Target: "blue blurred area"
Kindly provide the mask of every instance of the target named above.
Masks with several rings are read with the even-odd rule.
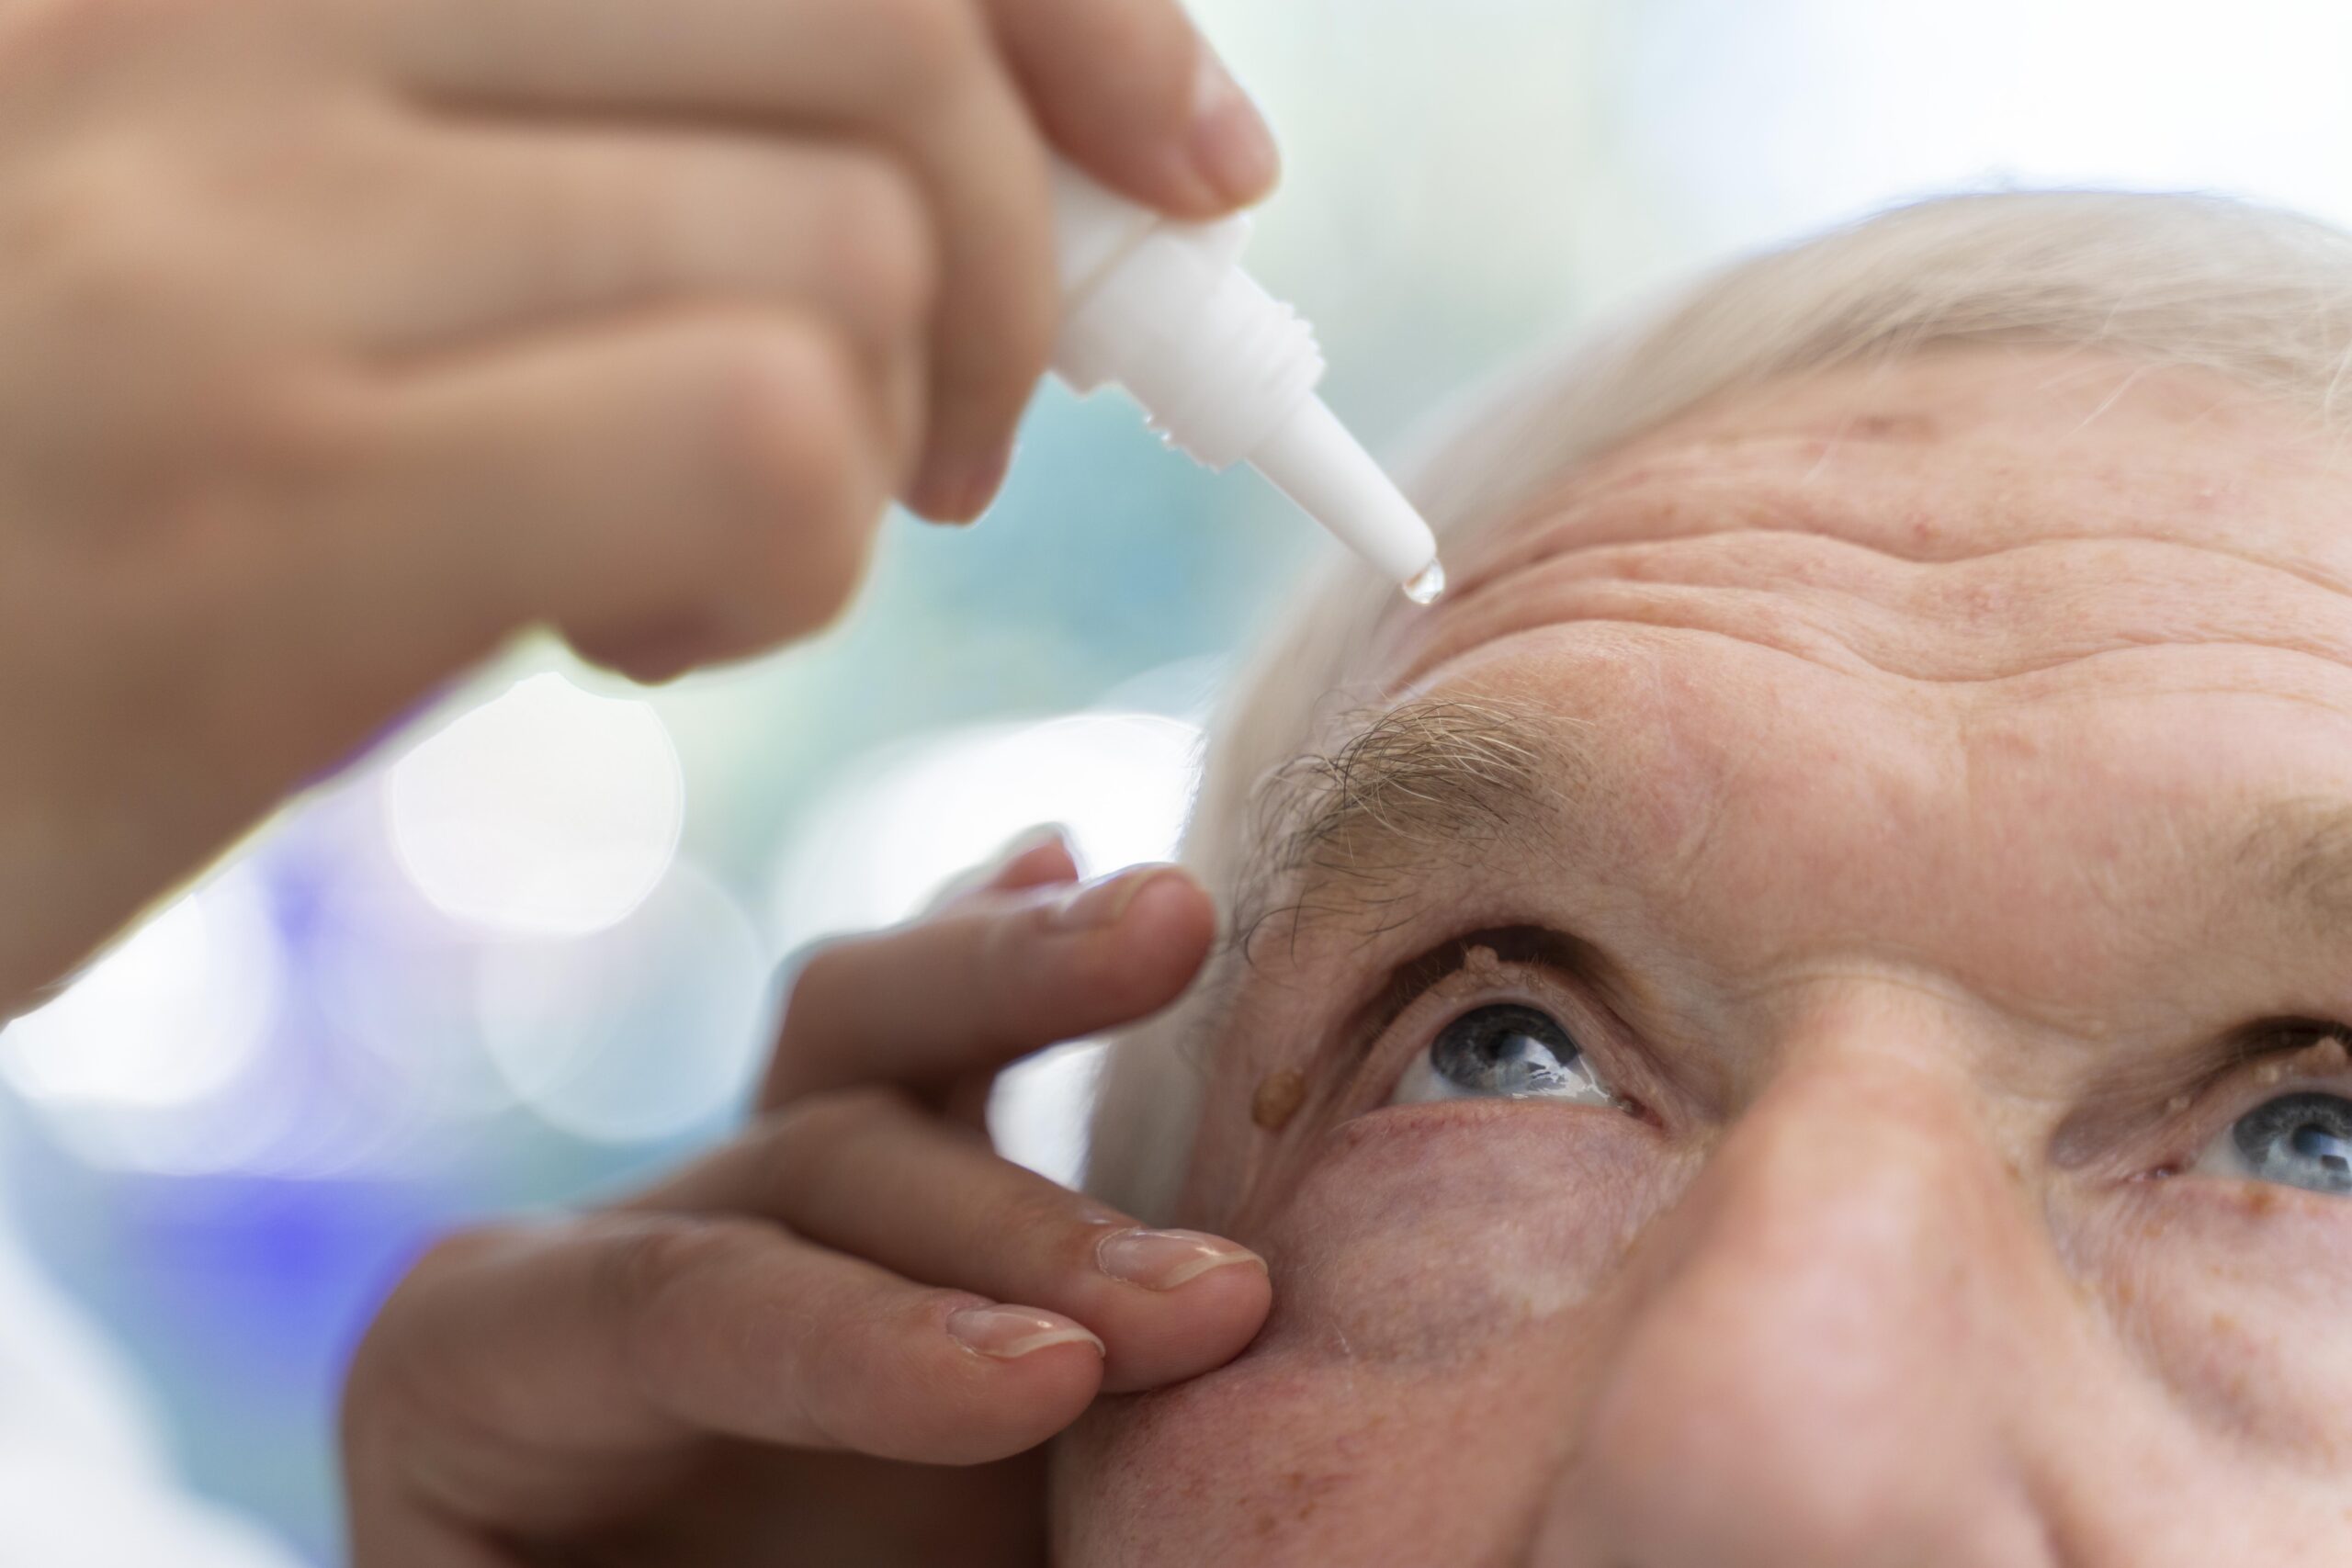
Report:
[[[765,966],[833,920],[890,918],[1035,811],[1074,818],[1081,848],[1104,858],[1165,851],[1203,690],[1330,546],[1247,474],[1209,477],[1157,449],[1129,409],[1042,392],[1004,501],[977,531],[935,530],[893,518],[856,615],[819,644],[653,694],[628,690],[537,642],[517,649],[272,825],[74,1017],[0,1040],[0,1193],[38,1258],[118,1339],[156,1393],[175,1451],[195,1486],[262,1517],[320,1563],[335,1553],[332,1407],[343,1357],[402,1262],[453,1224],[611,1192],[725,1134],[759,1059]],[[1709,259],[1936,188],[2064,180],[2233,189],[2352,213],[2338,70],[2352,17],[2331,4],[2123,5],[2118,0],[1992,0],[1962,9],[1834,0],[1216,0],[1196,9],[1285,135],[1290,179],[1261,221],[1256,270],[1317,321],[1334,367],[1328,395],[1376,446],[1389,446],[1456,386]]]

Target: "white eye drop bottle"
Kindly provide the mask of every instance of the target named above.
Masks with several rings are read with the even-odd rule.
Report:
[[[1418,604],[1432,604],[1446,586],[1434,537],[1426,522],[1316,394],[1326,367],[1310,326],[1244,272],[1238,264],[1251,230],[1246,216],[1201,224],[1173,220],[1117,195],[1058,160],[1054,167],[1057,243],[1065,312],[1053,359],[1053,371],[1081,397],[1115,384],[1136,400],[1168,443],[1215,471],[1246,459]]]

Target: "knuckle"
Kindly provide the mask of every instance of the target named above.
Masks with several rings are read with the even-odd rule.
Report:
[[[988,1234],[1007,1238],[1063,1238],[1074,1248],[1087,1241],[1077,1223],[1070,1194],[1057,1187],[1023,1180],[1009,1184],[1008,1190],[987,1205]]]
[[[866,0],[869,7],[892,39],[909,102],[924,107],[978,68],[989,56],[989,41],[968,0]]]
[[[1054,254],[1052,204],[1046,156],[1042,150],[1029,149],[1001,160],[991,176],[995,184],[994,226],[985,270],[951,280],[948,287],[966,290],[949,302],[953,316],[939,342],[950,396],[970,392],[1001,401],[1009,423],[1048,366],[1062,314]]]
[[[1179,6],[1148,0],[1144,3],[1076,7],[1026,0],[1023,36],[1035,48],[1050,39],[1054,109],[1076,112],[1070,130],[1130,137],[1137,133],[1166,134],[1181,129],[1193,114],[1196,64],[1204,46],[1197,29]]]
[[[886,1085],[858,1085],[811,1097],[777,1119],[759,1156],[766,1191],[808,1191],[837,1164],[840,1153],[850,1142],[871,1136],[884,1123],[906,1119],[916,1112],[902,1092]]]
[[[627,1333],[634,1335],[660,1321],[683,1281],[694,1279],[737,1247],[741,1222],[681,1215],[639,1214],[614,1223],[596,1258],[594,1290],[615,1307]]]
[[[809,321],[793,321],[746,333],[727,356],[715,425],[719,468],[736,477],[737,548],[723,552],[735,571],[737,612],[758,636],[812,633],[836,622],[853,603],[865,574],[873,536],[888,502],[863,371],[838,334]]]
[[[1139,5],[1095,8],[1095,20],[1102,30],[1099,46],[1117,74],[1114,78],[1133,93],[1142,122],[1156,129],[1176,130],[1183,126],[1193,112],[1196,77],[1201,53],[1207,46],[1183,12],[1174,6]]]
[[[9,18],[0,39],[10,55],[58,59],[85,67],[142,36],[175,8],[164,0],[38,0]]]
[[[209,265],[206,249],[190,244],[203,236],[179,220],[183,184],[160,151],[124,140],[109,140],[87,145],[20,180],[7,210],[6,236],[19,269],[48,281],[56,296],[54,312],[85,330],[137,330],[159,310],[182,298]]]
[[[851,943],[872,940],[859,936],[823,940],[801,951],[796,957],[788,961],[782,988],[785,998],[785,1018],[787,1027],[813,1012],[828,1011],[830,998],[842,987],[842,973]]]
[[[928,206],[914,177],[893,160],[875,155],[844,161],[829,194],[821,231],[831,237],[833,271],[852,293],[862,327],[886,339],[895,338],[930,313],[940,287],[940,268]]]
[[[870,566],[873,525],[878,522],[885,502],[878,491],[846,504],[814,548],[794,554],[780,564],[775,575],[771,627],[776,635],[807,636],[822,632],[842,622],[857,601]]]
[[[368,415],[359,388],[334,375],[287,373],[259,378],[222,402],[212,447],[231,468],[279,491],[313,492],[321,481],[349,472],[365,446]]]
[[[379,1406],[397,1398],[409,1404],[428,1403],[442,1391],[429,1374],[430,1347],[436,1342],[435,1330],[445,1295],[474,1268],[499,1256],[511,1243],[509,1233],[501,1227],[484,1227],[448,1235],[434,1242],[411,1267],[373,1319],[354,1354],[345,1380],[345,1407]]]
[[[772,1242],[772,1233],[759,1221],[729,1215],[634,1214],[623,1220],[616,1216],[596,1259],[589,1287],[592,1298],[603,1303],[613,1325],[616,1358],[625,1376],[655,1404],[684,1376],[684,1364],[711,1332],[709,1280]]]
[[[18,65],[46,76],[59,73],[85,80],[114,62],[141,56],[154,57],[194,46],[196,39],[229,26],[251,39],[263,29],[281,39],[294,29],[319,27],[363,0],[323,0],[291,6],[281,0],[21,0],[12,6],[0,6],[0,83]]]
[[[784,1017],[788,1050],[798,1049],[790,1039],[812,1028],[826,1027],[860,1010],[867,977],[873,971],[873,956],[896,940],[896,932],[887,931],[826,938],[810,944],[787,960],[779,987],[785,999]]]
[[[720,463],[741,479],[750,505],[763,514],[820,503],[842,484],[837,471],[849,465],[862,438],[854,411],[855,372],[831,335],[801,321],[762,322],[728,335],[716,367],[714,436]]]

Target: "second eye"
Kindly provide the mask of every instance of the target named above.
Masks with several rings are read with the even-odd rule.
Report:
[[[1582,1050],[1557,1020],[1536,1009],[1513,1002],[1479,1007],[1456,1018],[1441,1030],[1429,1048],[1406,1069],[1390,1103],[1406,1104],[1470,1098],[1536,1099],[1606,1107],[1620,1103],[1617,1094],[1598,1077]]]

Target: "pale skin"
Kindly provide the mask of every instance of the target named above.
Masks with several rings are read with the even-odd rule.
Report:
[[[1183,217],[1217,214],[1264,194],[1277,169],[1266,130],[1172,0],[20,0],[0,8],[0,1020],[22,1010],[136,913],[435,688],[524,626],[553,626],[590,657],[650,679],[752,653],[824,626],[849,603],[890,497],[936,520],[969,520],[994,493],[1057,322],[1046,170],[1056,150],[1136,197]]]
[[[1561,494],[1458,560],[1462,588],[1431,615],[1399,619],[1374,671],[1399,704],[1453,700],[1503,714],[1534,764],[1508,827],[1424,849],[1372,916],[1340,881],[1258,951],[1216,1051],[1184,1210],[1270,1258],[1276,1302],[1264,1333],[1230,1366],[1167,1392],[1100,1402],[1057,1452],[1057,1560],[1071,1563],[1447,1563],[1645,1568],[2336,1562],[2352,1513],[2351,1197],[2253,1179],[2216,1164],[2239,1117],[2289,1092],[2352,1095],[2352,1065],[2328,1024],[2351,1020],[2352,486],[2333,435],[2214,378],[2050,351],[1984,350],[1814,377],[1718,402],[1592,466]],[[1390,1090],[1453,1017],[1502,1000],[1557,1018],[1624,1106],[1490,1098],[1389,1106]],[[1398,965],[1476,932],[1560,932],[1569,943],[1480,957],[1349,1032]],[[1251,1122],[1252,1089],[1282,1069],[1306,1071],[1315,1099],[1277,1134]]]
[[[2227,1169],[2232,1129],[2282,1094],[2352,1095],[2352,1062],[2330,1024],[2352,1019],[2352,539],[2333,436],[2218,379],[2074,353],[1982,350],[1813,377],[1718,401],[1585,468],[1557,495],[1452,558],[1462,585],[1434,614],[1397,613],[1366,676],[1396,715],[1468,714],[1510,779],[1466,813],[1402,811],[1409,842],[1362,825],[1250,898],[1259,933],[1203,1058],[1208,1093],[1177,1219],[1260,1254],[1143,1302],[1184,1349],[1144,1380],[1096,1379],[1091,1346],[1060,1343],[1010,1369],[930,1362],[943,1299],[908,1296],[906,1379],[833,1416],[830,1453],[757,1445],[767,1486],[673,1494],[712,1564],[820,1540],[842,1562],[1537,1564],[1598,1568],[2154,1568],[2334,1562],[2352,1508],[2352,1344],[2341,1332],[2352,1200]],[[675,1281],[709,1304],[689,1331],[616,1292],[571,1293],[604,1335],[550,1347],[514,1303],[562,1286],[562,1272],[499,1237],[458,1242],[396,1297],[362,1359],[355,1427],[405,1432],[408,1464],[356,1472],[356,1499],[458,1534],[514,1512],[514,1476],[579,1475],[582,1455],[486,1412],[533,1408],[547,1386],[674,1404],[786,1304]],[[1206,896],[1177,873],[1149,873],[1125,918],[1034,969],[1035,878],[1068,874],[1046,848],[937,923],[870,939],[795,998],[771,1094],[849,1127],[875,1103],[838,1076],[875,1068],[825,1043],[878,1030],[902,1042],[883,1071],[936,1074],[1004,1060],[1024,1028],[957,1041],[940,1021],[1023,1004],[1029,1038],[1070,1033],[1174,996],[1209,951]],[[953,1181],[917,1197],[829,1183],[795,1198],[824,1243],[883,1258],[897,1279],[1048,1305],[1099,1332],[1115,1367],[1131,1327],[1105,1314],[1089,1248],[1113,1219],[1036,1188],[992,1245],[949,1246],[931,1217]],[[1571,1034],[1601,1096],[1390,1104],[1453,1022],[1502,1002],[1540,1010]],[[990,1376],[990,1438],[1070,1426],[1051,1446],[1050,1547],[1002,1526],[1041,1505],[1027,1464],[901,1471],[841,1454],[929,1411],[967,1411],[970,1377]],[[808,1310],[735,1374],[743,1412],[796,1410],[808,1354],[858,1355],[871,1332]],[[840,1474],[924,1499],[963,1534],[911,1545],[854,1512],[799,1509],[786,1480]],[[711,1202],[774,1219],[778,1194],[689,1175]],[[912,1169],[914,1122],[874,1123],[866,1157]],[[489,1429],[500,1447],[421,1481],[417,1460]],[[632,1210],[541,1234],[591,1256]],[[970,972],[939,958],[993,941],[1020,961]],[[671,1562],[589,1523],[613,1562]],[[990,1251],[1024,1260],[984,1285],[971,1268]],[[750,1230],[779,1257],[813,1238]]]

